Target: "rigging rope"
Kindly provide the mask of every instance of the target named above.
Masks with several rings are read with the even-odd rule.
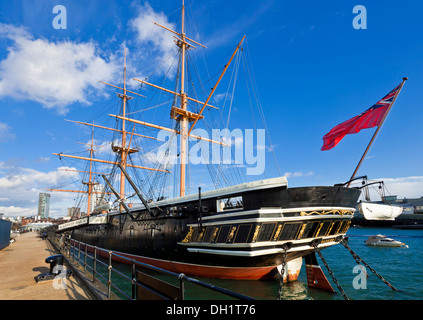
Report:
[[[271,151],[273,155],[273,156],[279,175],[282,175],[279,166],[274,149],[274,146],[271,140],[270,132],[269,132],[263,111],[262,105],[257,90],[257,86],[251,61],[250,56],[246,54],[246,59],[248,56],[248,60],[246,66],[247,66],[247,70],[246,70],[250,76],[250,80],[252,85],[253,92],[262,121],[263,125],[264,125],[269,142]],[[246,51],[248,51],[247,40],[246,42],[245,40],[245,46],[247,49]]]

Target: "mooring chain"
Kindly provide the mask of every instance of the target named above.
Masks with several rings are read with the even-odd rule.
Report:
[[[280,274],[279,289],[278,296],[278,300],[282,300],[282,293],[283,285],[284,279],[283,281],[286,265],[288,246],[283,246],[282,261]]]
[[[348,296],[346,294],[343,289],[338,280],[335,276],[333,272],[330,268],[326,261],[322,255],[319,248],[317,244],[314,244],[314,247],[316,251],[321,259],[326,268],[327,268],[328,272],[331,276],[334,282],[337,286],[339,291],[340,291],[343,296],[345,300],[349,300]]]
[[[394,291],[398,291],[398,289],[397,289],[390,284],[389,282],[380,275],[372,268],[349,247],[344,237],[341,241],[342,245],[349,251],[358,264],[360,264],[360,262],[366,267],[370,269],[374,274]]]

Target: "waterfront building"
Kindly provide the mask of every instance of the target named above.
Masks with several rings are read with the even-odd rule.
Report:
[[[71,218],[73,217],[75,218],[79,218],[81,215],[80,208],[74,207],[72,207],[67,209],[68,211],[67,216]]]
[[[40,193],[39,195],[38,214],[41,219],[48,219],[49,217],[50,198],[50,194],[46,193]]]
[[[92,212],[95,208],[96,207],[102,203],[104,199],[104,195],[103,193],[105,188],[104,185],[100,184],[94,184],[92,190],[93,192],[91,196],[90,211]]]

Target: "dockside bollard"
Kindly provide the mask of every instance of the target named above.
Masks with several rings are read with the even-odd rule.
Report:
[[[63,272],[66,272],[66,276],[62,276],[67,278],[73,275],[72,271],[64,269],[63,265],[64,257],[64,256],[60,254],[58,255],[51,256],[45,259],[46,263],[50,264],[50,269],[49,273],[47,273],[41,274],[35,277],[35,279],[37,283],[39,282],[52,280],[57,276]]]

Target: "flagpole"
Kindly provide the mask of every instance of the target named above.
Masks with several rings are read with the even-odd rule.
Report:
[[[408,79],[407,77],[404,77],[400,88],[396,94],[393,100],[383,118],[380,124],[374,134],[368,145],[359,162],[357,166],[348,183],[347,187],[349,187],[351,183],[358,171],[363,161],[371,147],[378,133],[382,127],[384,122],[393,106],[398,96],[401,91],[404,84]]]

